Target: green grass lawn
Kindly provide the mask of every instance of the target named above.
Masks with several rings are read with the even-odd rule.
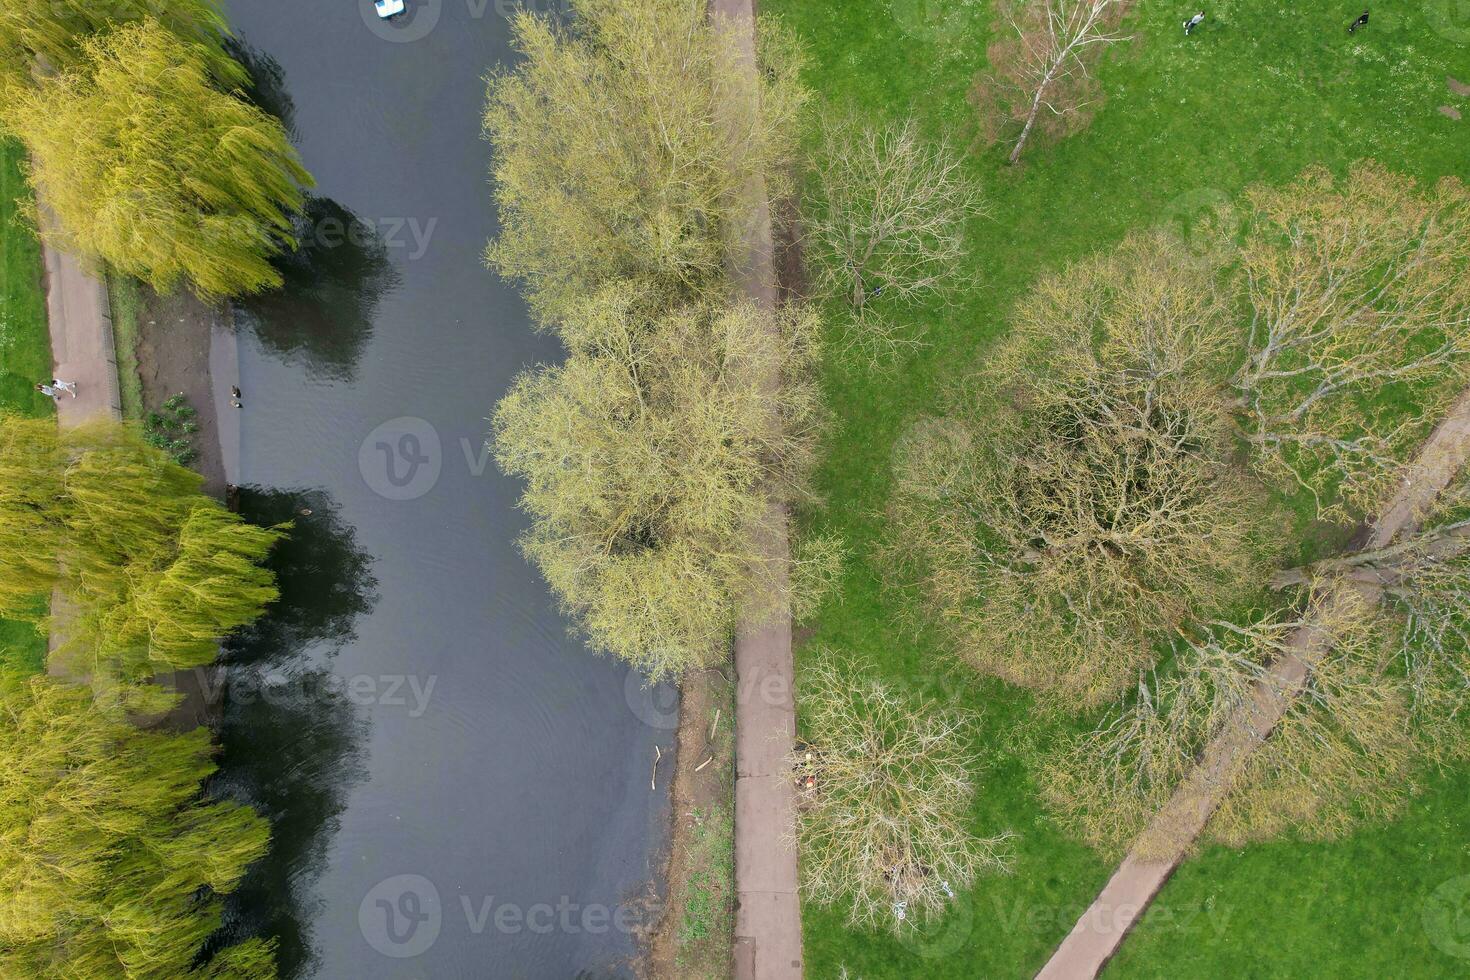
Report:
[[[1033,975],[1104,881],[1113,864],[1061,836],[1039,804],[1024,764],[1025,749],[1052,734],[1031,719],[1024,694],[964,673],[946,678],[952,658],[927,638],[914,639],[895,627],[896,607],[869,560],[889,490],[893,444],[918,416],[935,409],[942,386],[979,359],[1004,330],[1010,307],[1039,274],[1118,241],[1129,229],[1189,219],[1257,182],[1283,184],[1314,162],[1340,172],[1365,157],[1422,179],[1470,174],[1470,118],[1457,122],[1436,111],[1448,104],[1470,117],[1470,100],[1450,93],[1445,76],[1470,80],[1470,11],[1455,0],[1376,9],[1369,28],[1350,38],[1344,28],[1363,8],[1357,1],[1309,4],[1229,0],[1207,10],[1208,20],[1190,39],[1181,35],[1182,9],[1145,5],[1128,21],[1136,40],[1113,51],[1100,72],[1107,98],[1089,129],[1057,145],[1034,145],[1021,169],[1006,168],[1001,150],[976,148],[972,173],[986,186],[992,215],[973,224],[971,262],[953,308],[924,312],[930,345],[884,375],[832,363],[824,379],[838,421],[818,483],[825,504],[802,519],[811,526],[843,534],[857,556],[840,597],[816,620],[814,640],[871,659],[891,681],[939,695],[983,718],[977,753],[988,763],[973,820],[977,833],[1016,832],[1014,875],[983,881],[933,934],[905,941],[847,931],[840,910],[803,909],[809,977],[899,977],[1016,977]],[[1108,972],[1109,977],[1440,976],[1470,973],[1470,959],[1454,959],[1443,947],[1470,952],[1470,935],[1447,936],[1440,885],[1470,873],[1470,777],[1454,774],[1431,779],[1403,820],[1333,844],[1282,842],[1238,852],[1212,847],[1181,869]],[[965,90],[984,63],[991,3],[966,0],[765,0],[809,43],[811,86],[831,105],[876,120],[914,113],[927,133],[970,146],[976,130]]]
[[[32,416],[54,415],[54,404],[34,389],[34,383],[50,378],[52,366],[42,281],[42,267],[39,242],[17,215],[17,203],[24,201],[29,193],[19,170],[21,154],[18,144],[0,140],[0,409]],[[0,669],[39,670],[44,659],[45,639],[27,624],[0,620]]]

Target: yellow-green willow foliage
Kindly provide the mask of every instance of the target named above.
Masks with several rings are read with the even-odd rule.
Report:
[[[265,821],[243,805],[200,799],[200,784],[215,770],[207,729],[181,734],[140,730],[127,721],[117,705],[98,698],[89,689],[42,676],[23,678],[0,675],[0,868],[0,977],[167,980],[180,977],[267,978],[275,976],[269,945],[256,940],[222,953],[213,964],[194,971],[195,956],[220,923],[220,895],[235,888],[247,866],[265,852],[268,834]]]
[[[770,502],[796,494],[813,452],[820,412],[812,371],[816,329],[814,317],[793,309],[767,315],[752,305],[701,307],[650,315],[635,312],[629,291],[608,290],[587,303],[565,325],[576,344],[564,365],[524,373],[495,411],[493,440],[501,469],[528,481],[521,505],[535,521],[521,544],[593,644],[659,677],[719,659],[733,630],[736,603],[765,592],[784,602],[783,575],[764,564],[752,533],[771,519]],[[758,383],[774,374],[784,378],[778,391]]]
[[[88,37],[116,26],[154,18],[174,34],[207,47],[211,69],[224,78],[238,78],[238,67],[224,52],[220,44],[228,32],[226,21],[216,0],[78,0],[44,0],[40,2],[7,3],[0,11],[0,92],[14,85],[33,85],[39,72],[65,70],[83,58],[83,46]]]
[[[205,664],[216,658],[218,637],[255,618],[276,595],[272,574],[260,565],[281,532],[249,525],[200,492],[201,478],[145,444],[133,431],[116,425],[99,425],[60,434],[52,421],[0,416],[0,615],[18,619],[35,617],[34,599],[58,589],[69,613],[55,657],[76,673],[140,681],[160,672]]]
[[[524,281],[537,318],[550,323],[611,279],[639,279],[650,291],[651,302],[681,302],[724,295],[726,249],[742,207],[738,192],[752,180],[766,180],[776,197],[793,147],[796,116],[805,96],[796,79],[801,60],[794,42],[774,24],[762,21],[762,91],[758,112],[743,97],[734,46],[708,21],[705,0],[577,0],[576,17],[566,29],[528,12],[513,18],[514,45],[523,57],[516,67],[491,76],[484,130],[497,151],[493,170],[502,231],[487,253],[489,264],[505,276]]]
[[[150,20],[85,39],[77,63],[14,94],[0,113],[6,127],[24,142],[31,158],[30,180],[56,221],[41,220],[42,232],[57,246],[92,260],[102,260],[166,293],[185,281],[206,298],[244,294],[279,285],[282,279],[269,260],[284,247],[293,246],[291,218],[303,205],[303,188],[312,182],[279,122],[237,96],[220,90],[212,67],[217,60],[209,46],[186,40]]]

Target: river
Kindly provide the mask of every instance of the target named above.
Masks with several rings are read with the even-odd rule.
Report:
[[[508,57],[508,0],[411,0],[412,16],[383,26],[366,0],[229,0],[229,17],[256,64],[261,100],[285,116],[317,184],[302,254],[288,266],[286,291],[239,307],[241,510],[259,520],[296,519],[298,532],[277,558],[284,593],[278,610],[230,647],[220,788],[258,806],[273,821],[273,847],[229,904],[226,934],[274,937],[288,976],[336,978],[625,977],[667,834],[667,782],[649,790],[655,744],[668,751],[673,734],[668,692],[649,692],[616,661],[591,655],[568,631],[539,577],[514,548],[526,519],[514,509],[518,486],[500,475],[482,447],[492,406],[521,367],[560,356],[553,340],[533,332],[517,292],[481,266],[482,247],[496,230],[488,173],[490,148],[478,135],[485,72]]]

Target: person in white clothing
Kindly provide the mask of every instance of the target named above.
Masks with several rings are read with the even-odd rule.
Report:
[[[59,400],[60,396],[60,392],[55,388],[48,384],[42,383],[35,384],[35,389],[45,395],[55,400]]]
[[[53,378],[51,382],[51,386],[60,391],[64,391],[70,394],[73,398],[77,396],[77,383]]]

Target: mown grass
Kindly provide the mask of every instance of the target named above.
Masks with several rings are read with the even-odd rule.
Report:
[[[1470,172],[1470,121],[1456,122],[1436,112],[1448,103],[1470,116],[1470,101],[1448,91],[1446,75],[1470,79],[1470,20],[1454,0],[1428,0],[1409,9],[1375,9],[1369,28],[1349,38],[1345,29],[1362,4],[1335,2],[1304,6],[1265,0],[1229,0],[1208,10],[1204,27],[1186,40],[1175,9],[1142,4],[1129,23],[1136,39],[1111,53],[1100,73],[1108,97],[1089,129],[1055,146],[1036,145],[1022,168],[1006,168],[1000,150],[975,147],[970,166],[987,188],[992,214],[972,227],[972,252],[953,306],[920,312],[930,344],[886,374],[830,363],[824,381],[838,421],[818,483],[825,503],[802,517],[811,526],[843,534],[857,557],[838,598],[821,612],[812,641],[867,657],[893,682],[939,695],[983,718],[976,751],[989,765],[972,817],[977,833],[1016,832],[1014,874],[982,882],[933,934],[903,941],[845,929],[840,909],[803,908],[809,976],[898,977],[1030,976],[1042,964],[1110,873],[1111,863],[1063,837],[1040,806],[1024,762],[1029,747],[1056,734],[1032,718],[1025,694],[950,668],[954,658],[926,637],[914,639],[896,627],[899,610],[870,559],[890,487],[892,447],[908,425],[937,406],[943,386],[980,358],[1005,328],[1009,309],[1039,274],[1118,241],[1129,229],[1166,222],[1183,223],[1257,182],[1286,183],[1313,162],[1341,173],[1356,159],[1371,158],[1423,180]],[[1454,774],[1431,779],[1403,820],[1332,844],[1281,842],[1238,852],[1212,847],[1184,866],[1126,945],[1108,976],[1445,976],[1468,964],[1445,953],[1443,931],[1423,927],[1439,884],[1470,873],[1468,778]],[[971,0],[766,0],[762,9],[779,15],[806,40],[812,59],[808,82],[831,106],[877,120],[913,113],[930,135],[971,146],[976,130],[964,93],[984,62],[991,3]],[[1296,546],[1307,551],[1341,535],[1311,528],[1300,519]]]
[[[717,805],[696,812],[696,828],[692,834],[691,847],[696,855],[691,863],[699,869],[689,879],[678,938],[681,946],[703,942],[729,933],[729,912],[734,880],[733,855],[733,822],[727,805]]]
[[[42,280],[42,265],[39,241],[17,213],[30,194],[20,172],[22,153],[17,143],[0,139],[0,410],[31,416],[54,415],[54,403],[33,389],[36,382],[51,378],[52,365]],[[46,641],[29,624],[0,620],[0,668],[32,672],[39,670],[44,662]]]

